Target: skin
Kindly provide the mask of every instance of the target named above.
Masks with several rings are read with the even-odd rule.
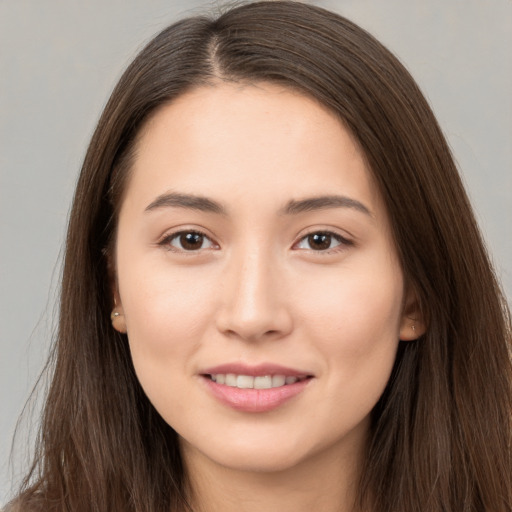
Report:
[[[370,413],[389,379],[399,340],[416,339],[422,328],[413,293],[405,289],[385,210],[358,146],[339,120],[318,103],[294,91],[269,84],[220,84],[193,90],[160,109],[145,126],[139,137],[137,153],[120,212],[115,256],[117,317],[113,326],[127,334],[135,368],[145,393],[162,416],[180,435],[182,454],[189,475],[191,498],[198,510],[350,511],[368,432]],[[273,363],[302,370],[312,376],[304,391],[275,410],[259,413],[238,411],[218,401],[208,390],[200,371],[209,367],[234,361],[248,364]],[[342,196],[363,204],[367,211],[348,206],[327,206],[309,211],[282,213],[289,201],[333,195]],[[160,196],[169,193],[205,196],[223,207],[224,213],[154,203]],[[199,243],[186,251],[176,233],[193,231],[205,234]],[[327,249],[311,243],[310,233],[332,233]]]

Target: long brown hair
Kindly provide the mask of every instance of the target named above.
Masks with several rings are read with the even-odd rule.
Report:
[[[35,461],[17,500],[23,510],[150,512],[187,509],[184,490],[186,483],[176,435],[150,404],[135,376],[126,337],[112,330],[109,315],[112,305],[108,252],[115,237],[116,219],[141,126],[156,109],[193,87],[220,81],[276,82],[311,96],[336,113],[360,144],[389,213],[396,246],[406,280],[415,290],[428,324],[427,333],[415,342],[401,343],[391,379],[373,413],[369,444],[359,494],[360,509],[384,512],[512,511],[512,384],[510,316],[490,264],[469,203],[445,139],[427,103],[412,78],[395,57],[370,35],[348,20],[321,8],[288,1],[255,2],[231,9],[215,19],[196,17],[183,20],[162,31],[146,46],[124,73],[101,117],[89,147],[78,182],[69,224],[61,291],[59,330],[54,349],[54,372],[44,412]]]

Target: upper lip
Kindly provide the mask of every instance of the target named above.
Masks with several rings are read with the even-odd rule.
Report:
[[[309,372],[271,363],[263,363],[255,365],[249,365],[238,362],[236,363],[227,363],[205,369],[200,372],[203,375],[232,374],[254,376],[278,375],[300,377],[307,377],[313,375]]]

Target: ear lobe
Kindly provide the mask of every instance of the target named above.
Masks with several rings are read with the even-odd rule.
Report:
[[[115,330],[123,334],[127,334],[126,319],[125,321],[124,311],[122,306],[116,280],[113,276],[112,281],[114,308],[111,313],[111,319],[112,325]]]
[[[122,307],[116,306],[112,312],[111,315],[112,326],[113,326],[115,330],[123,334],[127,334],[127,330],[126,323],[124,313]]]
[[[402,315],[399,334],[399,339],[402,341],[412,341],[417,339],[426,333],[426,324],[416,293],[410,288],[406,295]]]

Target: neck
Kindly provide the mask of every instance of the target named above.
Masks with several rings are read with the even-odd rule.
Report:
[[[320,453],[289,468],[269,472],[234,469],[218,464],[182,441],[182,451],[189,482],[189,499],[194,512],[259,512],[266,510],[285,512],[310,512],[315,509],[324,512],[354,512],[354,505],[360,473],[359,463],[362,459],[361,447],[354,448],[353,453],[340,456],[340,452],[332,448],[324,453]]]

